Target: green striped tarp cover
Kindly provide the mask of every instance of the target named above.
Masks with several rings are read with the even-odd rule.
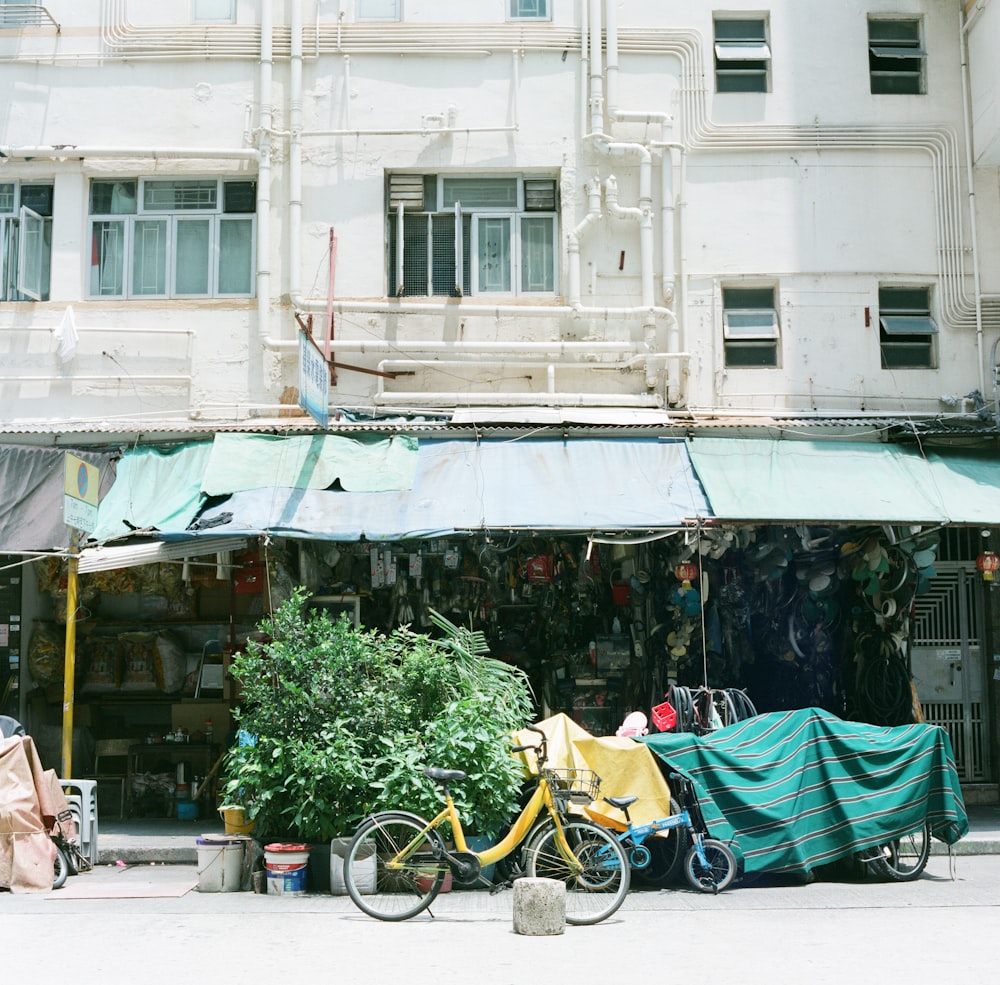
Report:
[[[950,845],[968,833],[968,821],[949,738],[942,727],[925,724],[885,727],[845,721],[820,708],[763,714],[706,735],[660,733],[642,738],[665,767],[692,778],[711,837],[735,842],[746,872],[806,872],[870,846],[877,845],[916,830],[929,820],[934,837]]]

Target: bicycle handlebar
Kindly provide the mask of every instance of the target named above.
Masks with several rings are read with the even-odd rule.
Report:
[[[534,751],[536,755],[538,766],[541,767],[547,759],[547,737],[543,730],[536,726],[528,724],[523,728],[541,735],[541,741],[536,745],[528,745],[512,746],[511,752]]]

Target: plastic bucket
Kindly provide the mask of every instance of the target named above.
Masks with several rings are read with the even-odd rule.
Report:
[[[198,816],[198,806],[197,802],[191,801],[179,801],[176,806],[177,808],[177,816],[179,820],[196,820]]]
[[[228,840],[207,835],[196,840],[198,860],[198,888],[200,892],[235,892],[241,889],[244,850],[242,840]]]
[[[305,895],[306,885],[310,846],[306,844],[294,843],[273,843],[265,846],[265,867],[267,875],[267,893],[274,895]]]
[[[235,807],[222,807],[220,811],[224,824],[226,834],[247,834],[251,833],[254,826],[253,819],[247,820],[243,808]]]
[[[347,891],[344,878],[344,857],[352,839],[348,838],[335,838],[331,843],[330,866],[330,892],[335,895],[346,895]],[[362,856],[363,848],[355,860],[353,872],[355,884],[362,894],[374,894],[376,884],[376,857],[373,849],[369,848],[366,855]]]

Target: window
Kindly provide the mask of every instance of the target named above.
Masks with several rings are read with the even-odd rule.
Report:
[[[256,184],[255,180],[186,179],[92,179],[90,186],[91,263],[89,277],[90,297],[196,297],[253,296]]]
[[[356,21],[400,21],[402,16],[402,0],[356,0]]]
[[[930,292],[928,287],[879,287],[879,319],[881,363],[883,369],[913,368],[932,368],[934,364],[933,342],[938,329],[930,314]]]
[[[870,89],[872,94],[920,94],[924,92],[924,63],[926,54],[921,45],[919,19],[876,19],[870,18],[868,22],[869,40]]]
[[[235,22],[236,6],[235,0],[192,0],[192,20],[197,23],[231,23]]]
[[[549,0],[508,0],[508,9],[509,19],[549,19]]]
[[[18,0],[0,0],[0,28],[40,23],[36,12]]]
[[[769,71],[771,54],[766,37],[766,24],[764,19],[745,19],[717,18],[714,22],[714,44],[716,87],[717,92],[767,92],[769,88]]]
[[[556,290],[557,226],[556,179],[515,176],[454,176],[399,174],[390,176],[388,191],[388,288],[391,296],[440,295],[453,297],[486,294],[554,294]]]
[[[51,223],[53,196],[53,184],[23,184],[16,182],[2,182],[0,186],[0,300],[7,301],[29,300],[48,301],[51,253]]]
[[[774,287],[735,288],[722,288],[725,366],[730,367],[777,367],[778,320]]]

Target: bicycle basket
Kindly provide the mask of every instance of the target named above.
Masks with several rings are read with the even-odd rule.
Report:
[[[600,778],[593,770],[574,768],[546,768],[544,774],[554,797],[558,800],[582,805],[586,805],[597,799],[600,786]]]

